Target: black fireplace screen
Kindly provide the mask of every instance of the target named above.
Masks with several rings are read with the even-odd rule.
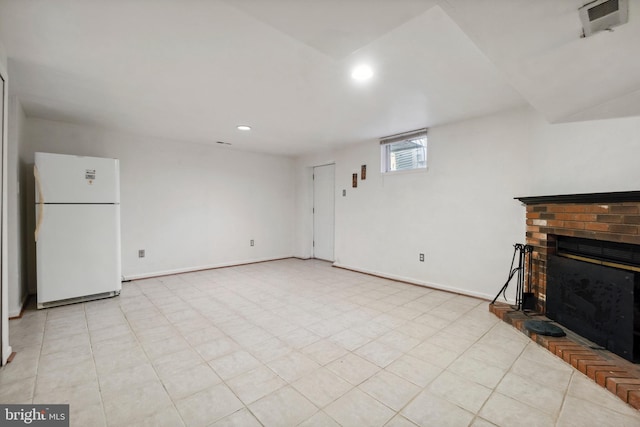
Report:
[[[547,316],[576,333],[613,352],[628,360],[636,362],[640,362],[640,273],[558,256],[549,256],[547,268],[547,296],[546,300]]]

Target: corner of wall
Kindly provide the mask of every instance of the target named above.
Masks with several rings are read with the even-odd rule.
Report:
[[[7,159],[7,190],[8,252],[7,256],[8,266],[8,286],[9,312],[10,316],[16,316],[20,314],[23,305],[28,295],[27,285],[23,265],[25,245],[25,236],[23,232],[25,204],[21,202],[24,196],[21,190],[22,165],[20,159],[20,153],[24,144],[24,128],[26,117],[19,100],[16,96],[9,96],[9,111]]]
[[[7,69],[7,58],[6,51],[0,39],[0,66],[5,72]]]

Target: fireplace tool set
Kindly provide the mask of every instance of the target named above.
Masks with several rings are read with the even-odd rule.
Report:
[[[511,280],[517,275],[516,294],[516,304],[512,307],[517,311],[521,311],[528,315],[525,311],[531,311],[535,310],[535,297],[532,291],[532,256],[533,248],[531,245],[519,244],[514,244],[514,251],[507,281],[500,290],[491,303],[495,303],[501,293],[506,300],[506,291]],[[533,320],[531,319],[524,322],[524,328],[537,334],[558,337],[565,336],[565,332],[559,327],[547,320]],[[518,266],[514,268],[516,257],[518,258]],[[525,293],[525,286],[527,290]]]
[[[518,243],[514,245],[514,251],[507,281],[500,290],[491,303],[494,304],[501,293],[506,301],[506,290],[513,277],[517,275],[516,292],[516,302],[514,309],[520,311],[535,309],[535,298],[532,289],[532,257],[533,247],[530,245],[520,244]],[[514,268],[516,258],[518,258],[518,266]],[[525,284],[527,290],[525,293]]]

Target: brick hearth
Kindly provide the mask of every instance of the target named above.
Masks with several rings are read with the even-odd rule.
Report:
[[[598,347],[583,338],[578,336],[563,328],[567,333],[567,337],[550,337],[535,334],[524,328],[524,322],[533,317],[520,311],[514,311],[510,305],[503,303],[489,304],[489,310],[501,319],[527,335],[534,341],[577,369],[633,407],[640,410],[640,367],[606,350],[597,350],[591,347]],[[543,316],[535,315],[534,320],[549,320]]]

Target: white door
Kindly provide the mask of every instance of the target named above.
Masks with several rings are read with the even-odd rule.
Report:
[[[335,202],[334,198],[335,190],[335,164],[314,167],[313,173],[314,177],[313,181],[314,197],[313,216],[314,234],[313,250],[314,258],[330,261],[334,261],[334,222]]]
[[[5,136],[7,131],[6,112],[5,110],[7,105],[6,81],[2,69],[0,69],[0,171],[0,240],[1,244],[0,257],[0,366],[5,364],[10,354],[11,350],[8,340],[8,311],[6,257],[6,213],[6,194],[5,187],[6,183],[5,179],[6,141]]]

